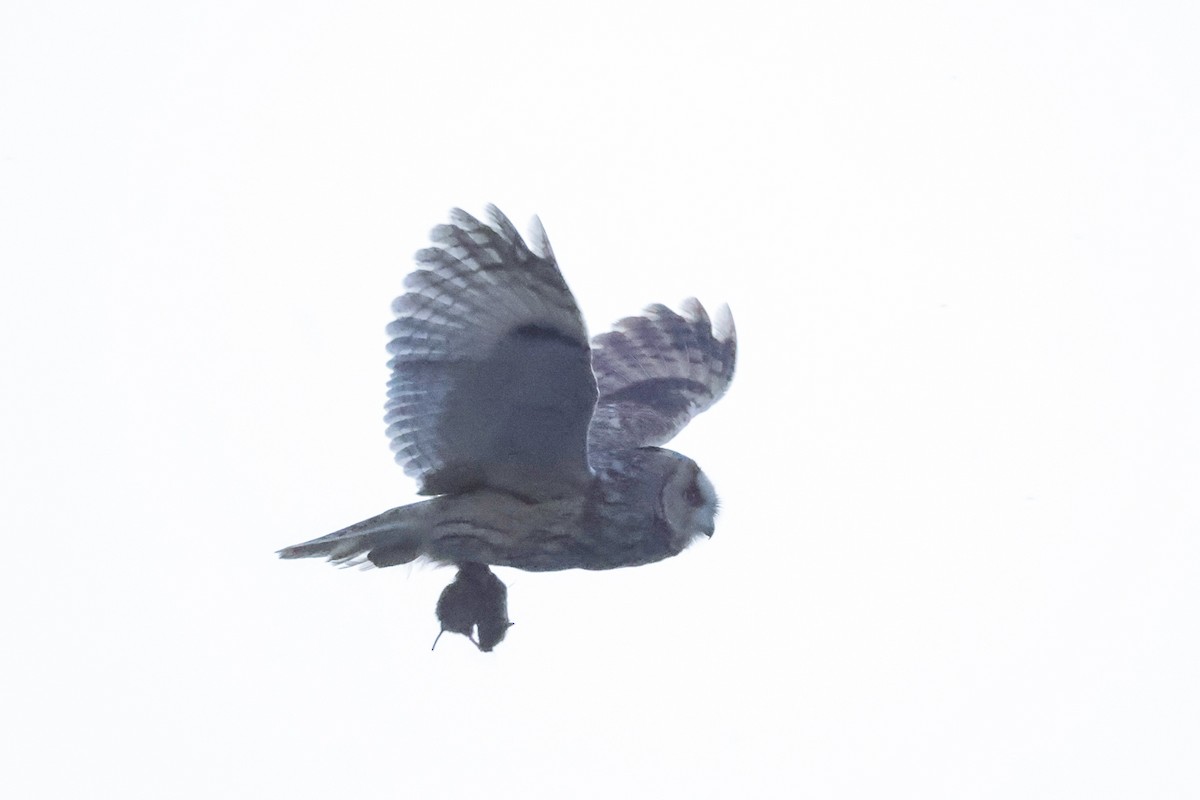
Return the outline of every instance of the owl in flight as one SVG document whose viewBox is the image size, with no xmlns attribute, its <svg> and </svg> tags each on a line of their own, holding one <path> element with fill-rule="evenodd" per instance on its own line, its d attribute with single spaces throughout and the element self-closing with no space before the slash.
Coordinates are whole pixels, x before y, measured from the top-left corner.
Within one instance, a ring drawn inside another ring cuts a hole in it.
<svg viewBox="0 0 1200 800">
<path fill-rule="evenodd" d="M 443 591 L 436 608 L 442 630 L 465 634 L 483 650 L 492 650 L 508 629 L 506 586 L 488 569 L 493 565 L 536 571 L 630 567 L 674 557 L 700 536 L 712 536 L 718 500 L 711 483 L 691 458 L 661 447 L 726 392 L 735 370 L 736 336 L 730 311 L 722 305 L 712 321 L 695 298 L 684 301 L 681 314 L 655 304 L 590 341 L 579 309 L 560 272 L 544 230 L 535 217 L 530 248 L 500 210 L 489 205 L 487 223 L 457 209 L 430 233 L 433 246 L 416 253 L 418 268 L 405 279 L 406 292 L 393 302 L 395 320 L 388 326 L 391 377 L 385 419 L 395 458 L 430 499 L 393 509 L 339 531 L 278 551 L 281 558 L 325 557 L 336 564 L 398 565 L 422 558 L 459 568 L 455 580 Z"/>
</svg>

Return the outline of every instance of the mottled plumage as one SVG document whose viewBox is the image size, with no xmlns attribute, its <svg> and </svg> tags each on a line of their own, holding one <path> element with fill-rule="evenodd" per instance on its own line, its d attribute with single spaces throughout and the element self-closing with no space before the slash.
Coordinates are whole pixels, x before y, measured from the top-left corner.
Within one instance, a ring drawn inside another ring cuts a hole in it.
<svg viewBox="0 0 1200 800">
<path fill-rule="evenodd" d="M 418 268 L 404 281 L 407 291 L 392 304 L 396 319 L 389 325 L 391 368 L 385 421 L 396 459 L 430 499 L 391 510 L 337 532 L 279 551 L 282 558 L 324 556 L 335 562 L 392 566 L 421 558 L 459 566 L 459 573 L 437 604 L 442 629 L 471 636 L 483 650 L 496 645 L 507 630 L 506 590 L 487 564 L 532 570 L 605 569 L 649 563 L 677 554 L 699 535 L 712 535 L 717 502 L 712 485 L 691 459 L 660 447 L 724 394 L 734 374 L 737 340 L 728 308 L 720 308 L 714 325 L 697 300 L 685 300 L 681 314 L 656 304 L 589 342 L 581 314 L 562 277 L 540 222 L 533 223 L 533 251 L 499 210 L 490 206 L 487 224 L 458 209 L 430 234 L 434 246 L 417 253 Z"/>
</svg>

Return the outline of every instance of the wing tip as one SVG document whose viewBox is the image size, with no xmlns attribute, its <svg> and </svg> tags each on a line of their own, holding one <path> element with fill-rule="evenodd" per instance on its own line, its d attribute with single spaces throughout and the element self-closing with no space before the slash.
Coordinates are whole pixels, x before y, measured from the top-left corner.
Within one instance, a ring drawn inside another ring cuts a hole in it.
<svg viewBox="0 0 1200 800">
<path fill-rule="evenodd" d="M 727 303 L 722 303 L 715 311 L 712 317 L 712 331 L 714 338 L 721 342 L 736 342 L 736 328 L 731 310 Z"/>
<path fill-rule="evenodd" d="M 548 236 L 540 219 L 537 215 L 533 215 L 529 225 L 530 243 L 537 254 L 542 258 L 553 263 L 557 263 Z"/>
<path fill-rule="evenodd" d="M 684 314 L 690 321 L 702 324 L 708 328 L 715 340 L 721 343 L 736 342 L 736 329 L 730 307 L 727 303 L 720 304 L 711 315 L 707 311 L 701 302 L 695 297 L 688 297 L 681 304 L 681 308 Z"/>
<path fill-rule="evenodd" d="M 513 244 L 527 246 L 536 256 L 556 264 L 555 257 L 548 236 L 540 219 L 537 215 L 533 216 L 529 225 L 529 243 L 524 242 L 519 232 L 504 212 L 495 203 L 488 203 L 485 207 L 486 213 L 494 228 L 512 240 Z M 456 208 L 453 213 L 465 213 Z"/>
</svg>

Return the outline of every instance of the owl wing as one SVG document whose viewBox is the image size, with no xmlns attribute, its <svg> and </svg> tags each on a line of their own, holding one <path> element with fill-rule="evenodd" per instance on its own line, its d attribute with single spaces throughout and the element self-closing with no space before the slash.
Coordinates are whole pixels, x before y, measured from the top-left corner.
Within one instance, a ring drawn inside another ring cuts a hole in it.
<svg viewBox="0 0 1200 800">
<path fill-rule="evenodd" d="M 405 281 L 406 292 L 392 303 L 396 319 L 388 326 L 391 375 L 385 419 L 397 463 L 419 482 L 421 494 L 438 494 L 488 486 L 533 498 L 559 495 L 581 485 L 591 475 L 587 460 L 587 432 L 597 396 L 586 329 L 575 301 L 560 272 L 541 224 L 535 219 L 531 229 L 538 252 L 531 251 L 510 221 L 496 208 L 489 205 L 487 224 L 456 208 L 449 224 L 436 226 L 430 234 L 434 246 L 416 253 L 417 268 Z"/>
<path fill-rule="evenodd" d="M 650 306 L 640 315 L 619 320 L 612 331 L 596 336 L 592 342 L 592 365 L 598 384 L 599 398 L 589 431 L 589 446 L 596 450 L 662 445 L 674 437 L 694 417 L 723 397 L 733 377 L 736 358 L 736 332 L 728 306 L 719 307 L 714 326 L 702 305 L 692 297 L 684 302 L 682 316 L 660 304 Z"/>
</svg>

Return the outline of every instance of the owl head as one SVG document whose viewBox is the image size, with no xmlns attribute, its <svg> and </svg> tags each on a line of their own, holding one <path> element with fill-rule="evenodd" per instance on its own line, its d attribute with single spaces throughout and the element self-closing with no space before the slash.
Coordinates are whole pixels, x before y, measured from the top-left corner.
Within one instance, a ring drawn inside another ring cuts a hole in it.
<svg viewBox="0 0 1200 800">
<path fill-rule="evenodd" d="M 702 536 L 713 536 L 718 502 L 712 483 L 692 459 L 661 447 L 638 447 L 606 456 L 611 458 L 600 471 L 608 501 L 605 513 L 618 528 L 628 530 L 647 548 L 646 561 L 663 559 L 666 553 L 678 554 Z M 643 515 L 649 508 L 654 510 L 654 527 L 659 534 L 644 539 L 646 519 Z"/>
<path fill-rule="evenodd" d="M 663 451 L 673 456 L 673 468 L 668 471 L 660 496 L 663 517 L 671 531 L 673 544 L 678 544 L 680 551 L 701 535 L 711 538 L 715 529 L 715 519 L 718 509 L 718 499 L 712 483 L 692 459 L 670 451 Z"/>
</svg>

